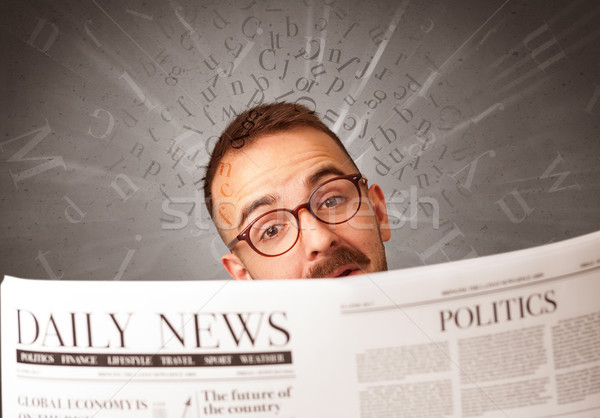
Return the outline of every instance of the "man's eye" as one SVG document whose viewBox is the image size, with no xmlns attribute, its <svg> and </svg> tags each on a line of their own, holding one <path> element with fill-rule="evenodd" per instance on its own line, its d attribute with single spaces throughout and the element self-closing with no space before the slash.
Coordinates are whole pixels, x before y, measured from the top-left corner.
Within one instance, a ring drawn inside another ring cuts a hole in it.
<svg viewBox="0 0 600 418">
<path fill-rule="evenodd" d="M 345 199 L 343 196 L 333 196 L 325 200 L 321 205 L 321 209 L 326 209 L 333 208 L 344 203 Z"/>
<path fill-rule="evenodd" d="M 268 227 L 264 232 L 262 238 L 265 239 L 272 239 L 274 238 L 283 230 L 284 226 L 283 224 L 279 224 L 277 225 L 273 225 Z"/>
</svg>

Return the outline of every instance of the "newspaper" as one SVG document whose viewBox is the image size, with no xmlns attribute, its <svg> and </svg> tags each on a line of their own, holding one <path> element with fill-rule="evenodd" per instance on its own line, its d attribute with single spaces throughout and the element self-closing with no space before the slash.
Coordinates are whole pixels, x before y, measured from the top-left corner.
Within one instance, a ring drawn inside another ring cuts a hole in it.
<svg viewBox="0 0 600 418">
<path fill-rule="evenodd" d="M 558 417 L 600 417 L 600 232 L 528 250 L 444 264 L 340 279 L 239 282 L 228 281 L 160 282 L 80 282 L 27 280 L 6 277 L 1 287 L 2 409 L 4 418 L 131 417 L 149 418 L 244 417 Z"/>
</svg>

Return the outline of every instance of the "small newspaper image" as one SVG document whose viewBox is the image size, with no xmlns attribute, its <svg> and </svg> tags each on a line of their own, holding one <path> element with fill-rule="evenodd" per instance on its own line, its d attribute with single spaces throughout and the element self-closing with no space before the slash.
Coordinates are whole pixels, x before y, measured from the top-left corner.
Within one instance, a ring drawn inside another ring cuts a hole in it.
<svg viewBox="0 0 600 418">
<path fill-rule="evenodd" d="M 600 417 L 600 231 L 569 240 L 515 252 L 429 266 L 369 274 L 342 279 L 253 281 L 174 281 L 100 282 L 33 280 L 5 277 L 0 287 L 1 307 L 2 414 L 7 418 L 71 418 L 330 417 Z"/>
</svg>

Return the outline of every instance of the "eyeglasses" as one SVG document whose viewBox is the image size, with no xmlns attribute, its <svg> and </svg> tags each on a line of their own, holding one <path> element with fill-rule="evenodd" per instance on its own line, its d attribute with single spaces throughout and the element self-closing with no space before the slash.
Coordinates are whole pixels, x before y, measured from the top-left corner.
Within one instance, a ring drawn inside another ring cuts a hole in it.
<svg viewBox="0 0 600 418">
<path fill-rule="evenodd" d="M 327 180 L 312 191 L 306 203 L 301 204 L 294 209 L 274 209 L 263 214 L 253 221 L 235 238 L 226 246 L 231 250 L 239 241 L 246 241 L 254 251 L 264 256 L 271 257 L 279 256 L 291 250 L 298 240 L 300 233 L 300 222 L 298 214 L 301 209 L 307 209 L 318 221 L 331 225 L 340 224 L 348 221 L 357 213 L 361 205 L 361 198 L 360 183 L 367 184 L 367 180 L 360 173 L 337 177 Z"/>
</svg>

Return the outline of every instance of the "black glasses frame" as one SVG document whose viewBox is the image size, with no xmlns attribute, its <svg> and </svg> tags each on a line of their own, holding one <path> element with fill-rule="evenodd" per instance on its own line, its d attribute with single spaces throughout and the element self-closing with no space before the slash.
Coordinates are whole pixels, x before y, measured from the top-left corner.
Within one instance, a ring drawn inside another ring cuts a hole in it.
<svg viewBox="0 0 600 418">
<path fill-rule="evenodd" d="M 367 179 L 359 173 L 335 177 L 324 182 L 315 188 L 311 193 L 305 203 L 298 205 L 294 210 L 286 209 L 274 209 L 261 215 L 253 221 L 227 245 L 229 251 L 239 242 L 246 241 L 254 251 L 263 256 L 268 257 L 275 257 L 285 254 L 293 248 L 297 242 L 300 235 L 300 220 L 298 215 L 300 210 L 306 208 L 313 217 L 323 223 L 331 225 L 341 224 L 347 222 L 354 217 L 359 210 L 362 204 L 362 194 L 360 188 L 360 181 L 363 180 L 363 184 L 367 185 Z M 263 217 L 274 212 L 288 212 L 292 214 L 296 220 L 298 227 L 298 231 L 296 239 L 289 249 L 281 253 L 272 255 L 263 253 L 254 246 L 249 237 L 249 231 L 255 223 Z M 346 220 L 338 222 L 328 222 L 321 219 L 314 213 L 310 205 L 311 200 L 316 191 L 328 183 L 342 179 L 351 181 L 355 186 L 358 192 L 359 204 L 355 212 Z"/>
</svg>

